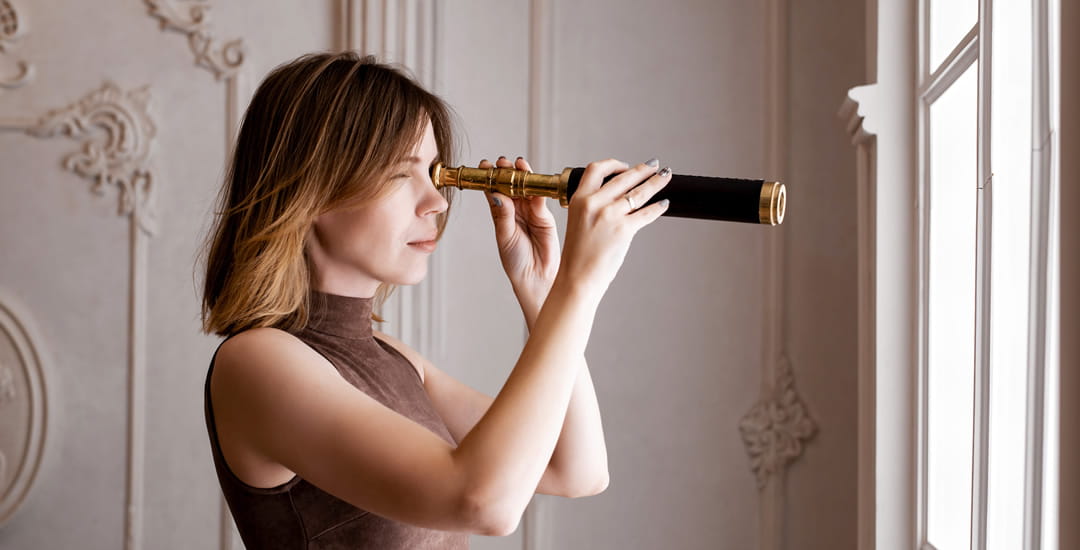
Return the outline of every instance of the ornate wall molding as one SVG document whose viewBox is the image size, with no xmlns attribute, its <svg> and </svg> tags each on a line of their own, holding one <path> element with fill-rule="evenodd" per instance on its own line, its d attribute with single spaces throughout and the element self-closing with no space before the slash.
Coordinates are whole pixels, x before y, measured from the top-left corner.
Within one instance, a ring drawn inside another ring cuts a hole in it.
<svg viewBox="0 0 1080 550">
<path fill-rule="evenodd" d="M 47 366 L 41 352 L 40 342 L 30 316 L 4 292 L 0 291 L 0 330 L 7 338 L 0 338 L 0 416 L 5 426 L 14 427 L 0 433 L 0 527 L 9 521 L 25 501 L 39 472 L 47 438 L 48 408 L 49 404 L 45 374 Z"/>
<path fill-rule="evenodd" d="M 124 92 L 115 83 L 107 82 L 100 88 L 92 91 L 70 106 L 50 111 L 37 119 L 0 119 L 0 130 L 19 131 L 38 138 L 49 138 L 61 135 L 83 142 L 80 149 L 65 156 L 61 163 L 64 168 L 92 181 L 91 191 L 102 196 L 107 187 L 116 187 L 118 191 L 118 214 L 133 217 L 143 231 L 152 235 L 156 230 L 156 218 L 153 208 L 153 176 L 149 161 L 152 143 L 157 131 L 148 111 L 149 95 L 147 86 Z"/>
<path fill-rule="evenodd" d="M 209 12 L 211 7 L 207 0 L 145 0 L 149 8 L 151 17 L 159 19 L 162 30 L 173 30 L 187 35 L 190 48 L 195 57 L 196 65 L 209 71 L 219 80 L 233 76 L 241 69 L 247 52 L 241 39 L 237 38 L 220 44 L 211 34 Z"/>
<path fill-rule="evenodd" d="M 148 240 L 158 229 L 153 205 L 154 179 L 150 158 L 156 129 L 149 112 L 149 92 L 147 86 L 126 92 L 108 81 L 101 88 L 92 91 L 71 106 L 51 111 L 36 120 L 0 120 L 0 130 L 18 130 L 37 138 L 50 138 L 60 135 L 83 141 L 81 149 L 63 158 L 64 168 L 93 181 L 92 191 L 102 195 L 107 187 L 117 187 L 120 215 L 130 218 L 130 285 L 128 305 L 129 320 L 127 404 L 128 408 L 126 501 L 125 508 L 125 549 L 140 547 L 143 506 L 143 473 L 145 437 L 144 418 L 136 412 L 145 410 L 145 307 Z"/>
<path fill-rule="evenodd" d="M 0 53 L 6 53 L 8 48 L 12 46 L 15 40 L 25 33 L 25 25 L 15 9 L 15 5 L 9 0 L 0 0 Z M 16 72 L 12 75 L 0 74 L 0 88 L 16 88 L 28 83 L 34 77 L 34 67 L 23 60 L 15 62 Z M 8 73 L 5 68 L 3 73 Z"/>
<path fill-rule="evenodd" d="M 751 459 L 751 466 L 756 476 L 758 488 L 764 489 L 772 477 L 801 455 L 804 441 L 812 437 L 816 429 L 816 425 L 806 412 L 805 407 L 795 388 L 794 376 L 787 358 L 781 357 L 777 380 L 769 395 L 761 399 L 741 420 L 739 428 Z"/>
<path fill-rule="evenodd" d="M 107 81 L 102 87 L 89 93 L 77 102 L 67 107 L 51 111 L 31 124 L 0 121 L 0 129 L 22 129 L 29 135 L 41 138 L 49 138 L 61 135 L 82 141 L 82 147 L 62 159 L 64 168 L 93 181 L 91 189 L 95 194 L 104 195 L 106 186 L 118 189 L 119 215 L 133 215 L 140 229 L 151 235 L 156 231 L 156 215 L 153 209 L 154 178 L 149 163 L 152 142 L 157 131 L 149 113 L 149 93 L 148 86 L 125 92 L 113 83 Z"/>
<path fill-rule="evenodd" d="M 241 110 L 240 100 L 242 71 L 247 51 L 242 39 L 238 38 L 221 43 L 214 38 L 211 30 L 209 12 L 211 8 L 208 0 L 145 0 L 148 7 L 150 16 L 158 20 L 163 31 L 172 30 L 186 35 L 197 66 L 206 69 L 219 81 L 224 81 L 226 86 L 225 146 L 226 156 L 231 152 L 235 134 L 238 130 Z"/>
</svg>

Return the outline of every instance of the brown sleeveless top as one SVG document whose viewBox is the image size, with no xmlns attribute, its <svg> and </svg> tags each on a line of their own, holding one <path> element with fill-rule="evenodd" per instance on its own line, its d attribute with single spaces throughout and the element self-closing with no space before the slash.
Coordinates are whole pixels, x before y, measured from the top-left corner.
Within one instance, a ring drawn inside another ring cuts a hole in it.
<svg viewBox="0 0 1080 550">
<path fill-rule="evenodd" d="M 388 519 L 355 507 L 329 494 L 298 476 L 275 488 L 258 488 L 247 485 L 233 474 L 222 454 L 217 435 L 210 395 L 210 378 L 213 368 L 212 359 L 205 383 L 205 416 L 218 480 L 247 550 L 280 549 L 340 550 L 347 549 L 465 549 L 469 546 L 468 534 L 426 529 Z M 372 299 L 348 297 L 312 292 L 310 321 L 304 329 L 293 334 L 330 361 L 348 382 L 384 405 L 422 425 L 452 444 L 456 444 L 430 401 L 414 366 L 392 346 L 374 337 L 371 323 Z"/>
</svg>

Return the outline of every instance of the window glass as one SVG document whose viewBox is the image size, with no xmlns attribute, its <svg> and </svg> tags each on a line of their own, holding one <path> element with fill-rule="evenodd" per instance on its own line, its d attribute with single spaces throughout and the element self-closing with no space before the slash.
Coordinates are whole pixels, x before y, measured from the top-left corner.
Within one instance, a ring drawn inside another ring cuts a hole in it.
<svg viewBox="0 0 1080 550">
<path fill-rule="evenodd" d="M 993 4 L 991 116 L 992 225 L 991 234 L 991 302 L 989 450 L 987 517 L 987 550 L 1009 550 L 1023 547 L 1024 498 L 1028 375 L 1028 341 L 1031 250 L 1030 246 L 1032 119 L 1032 0 L 1012 0 Z"/>
<path fill-rule="evenodd" d="M 931 73 L 939 66 L 977 22 L 978 18 L 978 0 L 928 0 L 929 6 L 929 60 Z"/>
<path fill-rule="evenodd" d="M 967 550 L 970 546 L 973 423 L 975 295 L 975 247 L 977 184 L 977 62 L 973 65 L 930 106 L 929 137 L 929 261 L 926 394 L 927 420 L 927 538 L 939 550 Z"/>
</svg>

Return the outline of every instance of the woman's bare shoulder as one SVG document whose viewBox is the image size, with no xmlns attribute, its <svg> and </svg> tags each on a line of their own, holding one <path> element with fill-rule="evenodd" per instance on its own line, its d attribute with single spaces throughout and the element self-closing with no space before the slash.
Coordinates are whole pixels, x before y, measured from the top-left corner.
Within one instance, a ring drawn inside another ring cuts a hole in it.
<svg viewBox="0 0 1080 550">
<path fill-rule="evenodd" d="M 232 336 L 222 343 L 217 352 L 214 362 L 214 379 L 246 379 L 255 374 L 262 378 L 293 374 L 303 371 L 311 372 L 311 366 L 321 366 L 333 370 L 331 365 L 318 353 L 294 335 L 276 328 L 263 327 L 245 330 Z"/>
<path fill-rule="evenodd" d="M 223 342 L 219 351 L 228 354 L 240 352 L 249 352 L 253 349 L 265 346 L 282 347 L 303 346 L 303 342 L 290 333 L 280 329 L 268 327 L 261 327 L 248 329 L 232 335 Z"/>
</svg>

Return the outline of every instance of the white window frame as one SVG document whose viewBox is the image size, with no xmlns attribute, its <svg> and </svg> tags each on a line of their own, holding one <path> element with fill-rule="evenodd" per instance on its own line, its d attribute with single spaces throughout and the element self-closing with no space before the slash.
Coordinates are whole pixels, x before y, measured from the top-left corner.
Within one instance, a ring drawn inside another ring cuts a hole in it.
<svg viewBox="0 0 1080 550">
<path fill-rule="evenodd" d="M 929 103 L 924 100 L 942 92 L 978 57 L 980 86 L 978 178 L 985 184 L 989 171 L 989 146 L 991 0 L 980 1 L 980 20 L 932 76 L 928 64 L 926 0 L 870 1 L 866 39 L 878 83 L 851 89 L 841 111 L 858 152 L 859 260 L 859 549 L 932 549 L 926 542 L 925 494 L 925 432 L 926 298 L 927 216 L 924 211 L 927 175 L 926 155 Z M 1052 346 L 1052 306 L 1057 299 L 1052 279 L 1055 197 L 1055 151 L 1048 145 L 1033 150 L 1032 242 L 1029 379 L 1024 549 L 1053 549 L 1057 528 L 1054 510 L 1043 510 L 1045 479 L 1055 479 L 1055 457 L 1043 456 L 1045 429 L 1057 403 L 1045 398 L 1047 375 L 1057 373 Z M 974 549 L 985 549 L 989 364 L 989 324 L 981 321 L 976 327 L 976 401 L 972 528 Z M 1053 29 L 1048 23 L 1059 13 L 1058 0 L 1036 0 L 1033 34 L 1035 44 L 1033 133 L 1043 145 L 1055 143 L 1049 92 L 1057 87 L 1048 53 Z M 984 190 L 978 207 L 977 278 L 976 306 L 980 319 L 985 319 L 989 305 L 990 193 Z"/>
</svg>

